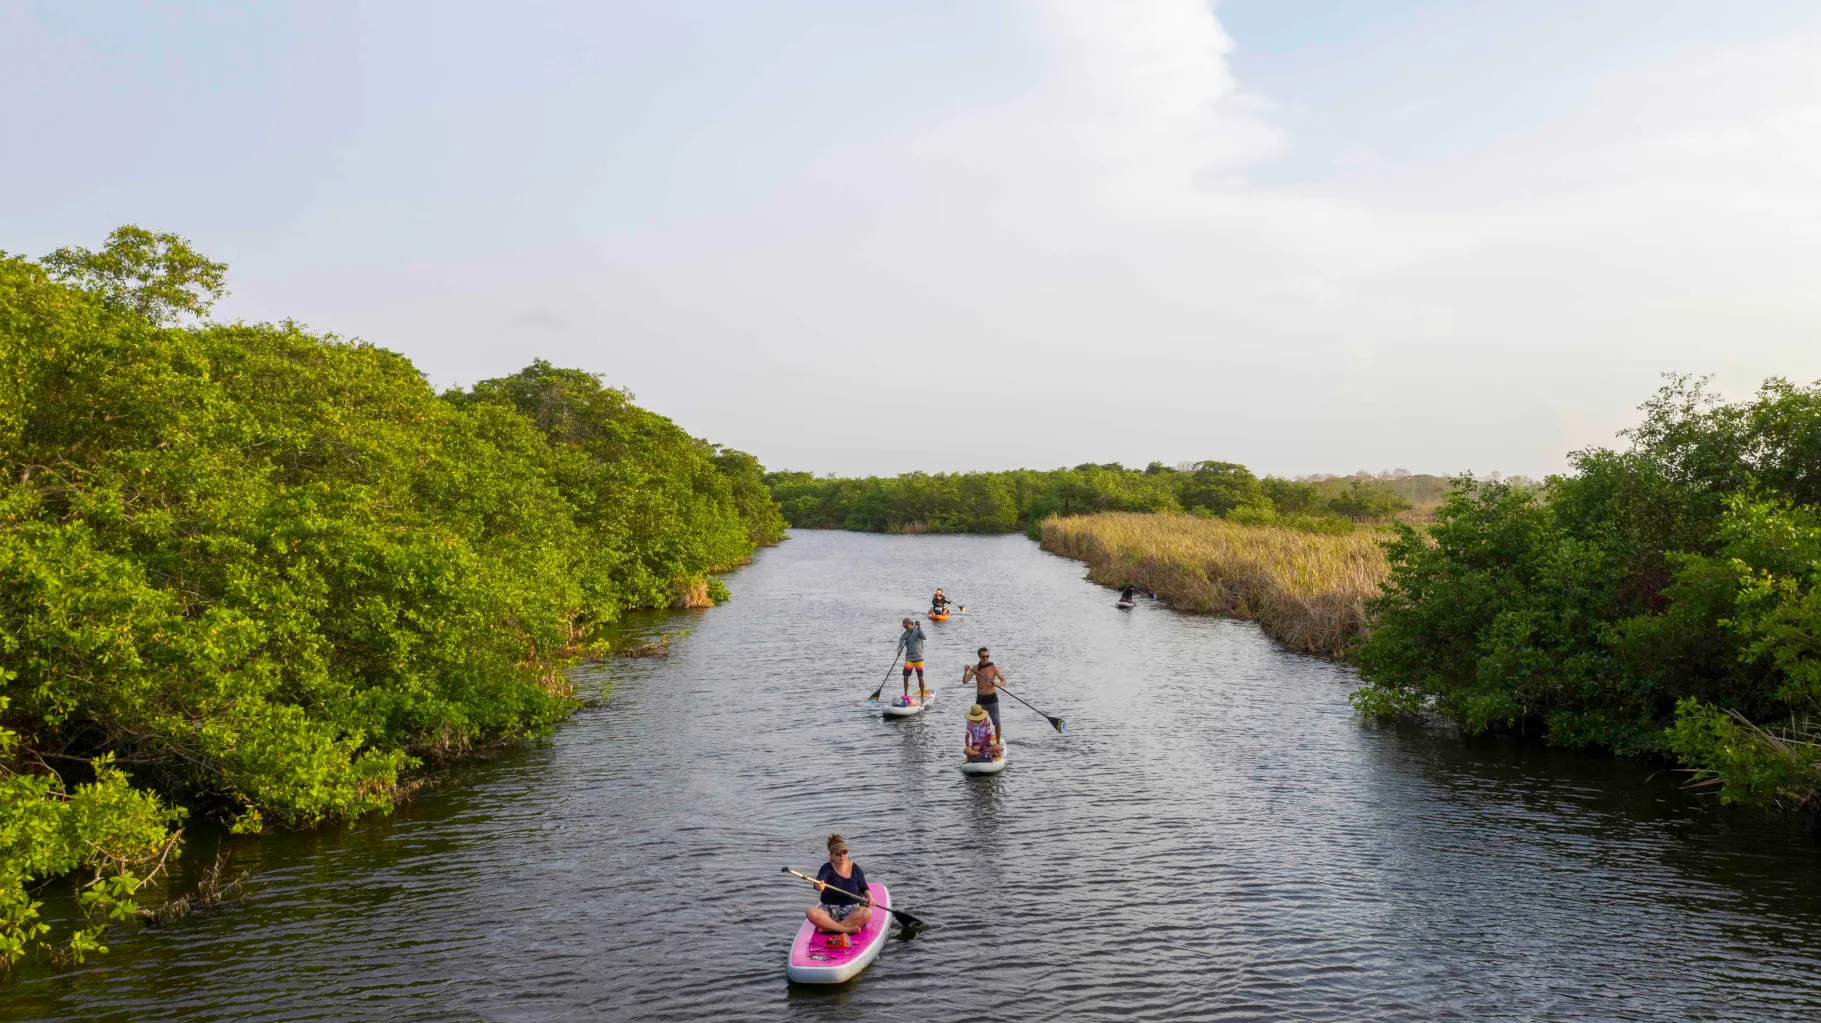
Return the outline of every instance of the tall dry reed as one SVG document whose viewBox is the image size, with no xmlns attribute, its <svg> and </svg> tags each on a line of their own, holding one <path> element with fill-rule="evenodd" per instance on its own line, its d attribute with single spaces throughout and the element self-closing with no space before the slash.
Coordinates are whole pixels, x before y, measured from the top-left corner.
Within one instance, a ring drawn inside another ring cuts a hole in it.
<svg viewBox="0 0 1821 1023">
<path fill-rule="evenodd" d="M 1376 531 L 1359 531 L 1345 535 L 1322 535 L 1274 526 L 1247 525 L 1180 514 L 1106 513 L 1046 520 L 1040 529 L 1043 549 L 1088 563 L 1090 580 L 1109 586 L 1133 585 L 1152 591 L 1177 608 L 1259 621 L 1265 632 L 1294 650 L 1339 657 L 1366 625 L 1364 601 L 1378 595 L 1388 575 L 1388 564 Z"/>
</svg>

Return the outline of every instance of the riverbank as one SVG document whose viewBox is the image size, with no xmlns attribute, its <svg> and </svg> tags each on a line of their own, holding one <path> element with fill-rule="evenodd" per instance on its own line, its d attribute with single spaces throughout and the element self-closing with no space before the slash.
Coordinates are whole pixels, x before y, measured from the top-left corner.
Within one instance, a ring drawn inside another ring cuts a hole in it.
<svg viewBox="0 0 1821 1023">
<path fill-rule="evenodd" d="M 1088 563 L 1090 581 L 1113 587 L 1131 584 L 1150 591 L 1179 609 L 1258 621 L 1266 633 L 1295 651 L 1340 658 L 1366 627 L 1365 602 L 1379 594 L 1390 571 L 1376 531 L 1332 535 L 1179 514 L 1106 513 L 1044 520 L 1039 541 L 1045 550 Z"/>
</svg>

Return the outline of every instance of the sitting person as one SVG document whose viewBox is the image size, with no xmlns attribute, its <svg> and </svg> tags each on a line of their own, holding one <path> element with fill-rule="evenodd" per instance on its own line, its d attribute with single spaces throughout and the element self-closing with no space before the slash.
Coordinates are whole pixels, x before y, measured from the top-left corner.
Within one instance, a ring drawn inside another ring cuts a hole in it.
<svg viewBox="0 0 1821 1023">
<path fill-rule="evenodd" d="M 1120 601 L 1128 603 L 1135 603 L 1136 588 L 1132 584 L 1128 583 L 1122 589 L 1120 595 Z"/>
<path fill-rule="evenodd" d="M 831 834 L 827 840 L 828 860 L 818 871 L 816 888 L 821 894 L 820 903 L 806 912 L 807 918 L 819 931 L 838 936 L 827 941 L 829 947 L 850 947 L 848 936 L 863 930 L 870 920 L 872 912 L 870 892 L 863 871 L 849 859 L 847 844 L 841 834 Z"/>
<path fill-rule="evenodd" d="M 931 600 L 930 614 L 943 615 L 949 613 L 950 602 L 941 588 L 937 588 Z"/>
<path fill-rule="evenodd" d="M 994 729 L 988 711 L 978 704 L 971 706 L 966 716 L 967 723 L 964 744 L 964 754 L 969 761 L 979 762 L 996 759 L 1003 753 L 1003 748 L 995 739 Z"/>
</svg>

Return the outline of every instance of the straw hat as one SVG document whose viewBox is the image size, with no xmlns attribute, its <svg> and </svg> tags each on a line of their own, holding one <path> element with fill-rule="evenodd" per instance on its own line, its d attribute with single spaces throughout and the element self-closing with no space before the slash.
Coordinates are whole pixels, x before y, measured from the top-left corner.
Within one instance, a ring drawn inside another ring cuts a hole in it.
<svg viewBox="0 0 1821 1023">
<path fill-rule="evenodd" d="M 981 705 L 975 704 L 970 707 L 966 715 L 966 719 L 971 722 L 981 722 L 989 719 L 989 714 Z"/>
</svg>

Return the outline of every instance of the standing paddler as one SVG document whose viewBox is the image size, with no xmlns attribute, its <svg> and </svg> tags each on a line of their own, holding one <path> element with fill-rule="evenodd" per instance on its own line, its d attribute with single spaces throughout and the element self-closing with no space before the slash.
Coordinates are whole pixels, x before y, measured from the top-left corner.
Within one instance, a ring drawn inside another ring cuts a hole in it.
<svg viewBox="0 0 1821 1023">
<path fill-rule="evenodd" d="M 992 723 L 995 741 L 1003 742 L 999 711 L 998 685 L 1008 679 L 991 660 L 990 651 L 986 646 L 977 650 L 978 662 L 965 668 L 963 682 L 971 680 L 976 683 L 976 704 L 985 709 Z"/>
<path fill-rule="evenodd" d="M 897 648 L 903 655 L 903 676 L 904 704 L 909 705 L 911 675 L 914 670 L 918 680 L 919 700 L 925 696 L 923 650 L 926 637 L 919 624 L 912 618 L 907 617 L 902 620 L 903 630 L 899 636 Z"/>
</svg>

